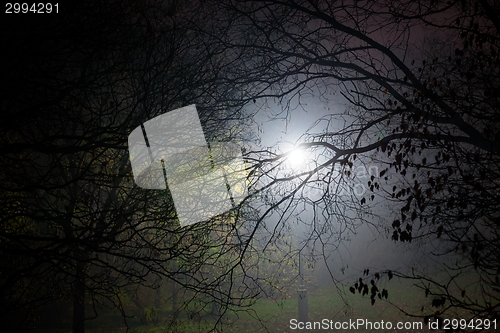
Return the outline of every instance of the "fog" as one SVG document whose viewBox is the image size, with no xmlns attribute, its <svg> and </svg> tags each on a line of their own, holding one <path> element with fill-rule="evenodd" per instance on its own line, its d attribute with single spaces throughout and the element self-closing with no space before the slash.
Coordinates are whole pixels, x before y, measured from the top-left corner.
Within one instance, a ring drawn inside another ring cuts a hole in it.
<svg viewBox="0 0 500 333">
<path fill-rule="evenodd" d="M 368 268 L 372 273 L 391 271 L 409 274 L 418 270 L 433 271 L 439 267 L 440 260 L 431 254 L 441 245 L 439 239 L 434 242 L 414 240 L 410 243 L 397 242 L 391 239 L 392 229 L 389 228 L 395 213 L 390 208 L 391 203 L 377 197 L 371 207 L 372 217 L 366 222 L 355 222 L 352 229 L 342 233 L 342 239 L 331 240 L 330 246 L 311 242 L 311 226 L 297 220 L 312 221 L 314 215 L 312 206 L 305 205 L 297 216 L 291 216 L 295 221 L 282 221 L 283 215 L 272 213 L 263 220 L 269 235 L 281 222 L 291 225 L 290 234 L 294 235 L 298 250 L 302 247 L 304 266 L 315 267 L 306 271 L 307 280 L 314 287 L 328 286 L 334 281 L 348 285 L 357 280 Z M 269 149 L 281 153 L 285 153 L 301 142 L 306 135 L 324 131 L 327 125 L 331 131 L 337 125 L 340 130 L 345 126 L 344 109 L 349 107 L 345 100 L 336 96 L 333 100 L 326 101 L 311 97 L 305 98 L 288 101 L 289 105 L 284 105 L 268 100 L 253 106 L 257 113 L 255 118 L 256 124 L 254 131 L 260 132 L 260 146 L 254 149 Z M 374 162 L 368 161 L 368 167 L 361 165 L 354 169 L 359 175 L 359 186 L 364 186 L 362 182 L 374 173 L 377 179 L 382 166 Z M 364 194 L 363 187 L 357 187 L 351 193 Z M 312 197 L 317 197 L 322 194 L 318 191 L 306 193 Z M 346 214 L 355 219 L 355 212 L 347 210 Z M 334 118 L 338 119 L 337 124 L 331 124 Z M 266 239 L 266 232 L 259 235 Z M 288 106 L 291 111 L 284 111 Z M 389 183 L 386 187 L 393 186 Z"/>
</svg>

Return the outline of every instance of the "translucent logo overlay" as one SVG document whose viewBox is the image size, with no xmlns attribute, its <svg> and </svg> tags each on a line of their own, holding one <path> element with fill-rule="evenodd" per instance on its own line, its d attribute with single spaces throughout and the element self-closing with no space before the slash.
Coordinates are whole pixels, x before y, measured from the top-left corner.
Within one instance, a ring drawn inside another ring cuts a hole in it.
<svg viewBox="0 0 500 333">
<path fill-rule="evenodd" d="M 228 142 L 207 143 L 195 105 L 190 105 L 166 113 L 149 120 L 132 131 L 128 138 L 129 152 L 135 183 L 140 187 L 146 189 L 169 189 L 173 199 L 178 218 L 182 227 L 207 220 L 223 213 L 237 206 L 247 196 L 246 172 L 241 150 L 236 144 Z"/>
</svg>

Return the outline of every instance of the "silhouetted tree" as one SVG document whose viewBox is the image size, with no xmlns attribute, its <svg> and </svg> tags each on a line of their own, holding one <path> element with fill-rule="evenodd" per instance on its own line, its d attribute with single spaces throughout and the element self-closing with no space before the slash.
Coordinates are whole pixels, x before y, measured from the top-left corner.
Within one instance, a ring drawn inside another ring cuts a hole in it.
<svg viewBox="0 0 500 333">
<path fill-rule="evenodd" d="M 310 209 L 314 215 L 313 221 L 306 221 L 310 229 L 309 242 L 335 246 L 341 242 L 345 233 L 360 223 L 378 223 L 397 242 L 417 242 L 436 246 L 435 255 L 446 258 L 444 266 L 450 276 L 445 281 L 422 270 L 406 277 L 416 279 L 427 294 L 436 297 L 419 315 L 423 317 L 436 316 L 456 308 L 467 310 L 472 318 L 498 318 L 500 258 L 499 237 L 499 131 L 500 7 L 493 1 L 387 1 L 379 2 L 293 0 L 247 1 L 214 1 L 205 7 L 206 15 L 225 18 L 207 23 L 203 29 L 235 58 L 235 67 L 225 79 L 248 93 L 247 101 L 270 98 L 281 104 L 285 115 L 293 114 L 295 106 L 307 110 L 306 98 L 316 98 L 315 106 L 337 94 L 346 102 L 346 109 L 326 115 L 316 123 L 315 130 L 322 129 L 318 134 L 307 133 L 300 144 L 314 160 L 301 170 L 292 170 L 286 164 L 287 154 L 277 151 L 257 151 L 249 155 L 259 168 L 260 192 L 270 207 L 263 215 L 279 212 L 279 222 L 272 232 L 272 238 L 286 231 L 303 210 Z M 372 303 L 388 294 L 375 287 L 382 274 L 393 276 L 396 272 L 365 271 L 365 276 L 373 277 L 373 285 L 362 283 L 350 290 L 371 295 Z M 375 164 L 379 167 L 377 174 L 358 171 Z M 361 183 L 365 192 L 352 189 Z M 386 211 L 374 210 L 375 205 L 386 207 Z M 264 216 L 258 223 L 265 224 Z"/>
<path fill-rule="evenodd" d="M 170 279 L 187 292 L 184 307 L 189 306 L 189 300 L 206 294 L 223 308 L 242 304 L 255 293 L 251 283 L 240 283 L 245 277 L 236 249 L 238 229 L 231 226 L 245 214 L 232 212 L 205 223 L 184 229 L 179 228 L 169 194 L 164 191 L 144 190 L 134 185 L 127 148 L 127 137 L 132 130 L 144 122 L 171 109 L 196 102 L 206 135 L 221 141 L 241 136 L 243 116 L 237 103 L 231 101 L 223 81 L 218 85 L 218 67 L 213 54 L 195 50 L 201 39 L 185 27 L 192 10 L 179 1 L 91 1 L 62 8 L 60 15 L 33 21 L 12 17 L 6 22 L 4 76 L 5 87 L 2 91 L 0 162 L 0 272 L 0 294 L 2 317 L 8 319 L 7 330 L 24 330 L 35 322 L 36 309 L 53 301 L 70 300 L 73 304 L 73 333 L 84 332 L 84 321 L 97 315 L 84 313 L 86 308 L 112 304 L 125 314 L 121 299 L 133 285 L 156 288 Z M 215 277 L 208 279 L 200 275 L 210 267 Z M 227 230 L 222 236 L 215 234 L 218 229 Z"/>
</svg>

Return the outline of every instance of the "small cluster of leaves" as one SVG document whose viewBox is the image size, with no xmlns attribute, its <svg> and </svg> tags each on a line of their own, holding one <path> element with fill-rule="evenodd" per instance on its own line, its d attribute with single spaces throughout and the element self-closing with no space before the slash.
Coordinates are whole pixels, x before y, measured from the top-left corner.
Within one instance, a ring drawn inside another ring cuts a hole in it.
<svg viewBox="0 0 500 333">
<path fill-rule="evenodd" d="M 442 297 L 443 298 L 434 298 L 432 301 L 432 306 L 437 308 L 440 307 L 444 306 L 446 301 L 446 298 Z"/>
<path fill-rule="evenodd" d="M 384 288 L 380 291 L 375 282 L 380 280 L 381 273 L 376 273 L 372 276 L 375 278 L 370 280 L 370 284 L 364 283 L 362 277 L 352 286 L 349 289 L 352 294 L 356 294 L 356 291 L 364 296 L 370 294 L 371 305 L 375 305 L 376 296 L 380 299 L 384 298 L 387 299 L 388 297 L 388 291 Z M 390 271 L 382 273 L 383 274 L 387 274 L 389 280 L 393 278 L 393 273 Z M 365 269 L 363 273 L 364 276 L 368 276 L 369 272 L 369 269 Z"/>
</svg>

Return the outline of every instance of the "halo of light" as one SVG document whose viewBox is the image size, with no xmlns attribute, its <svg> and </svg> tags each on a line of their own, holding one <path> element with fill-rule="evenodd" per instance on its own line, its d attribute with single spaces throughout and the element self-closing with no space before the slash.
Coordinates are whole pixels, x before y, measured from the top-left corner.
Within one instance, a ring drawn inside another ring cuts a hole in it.
<svg viewBox="0 0 500 333">
<path fill-rule="evenodd" d="M 292 168 L 299 168 L 305 165 L 306 161 L 306 156 L 304 150 L 299 148 L 294 148 L 289 154 L 287 157 L 288 162 Z"/>
</svg>

